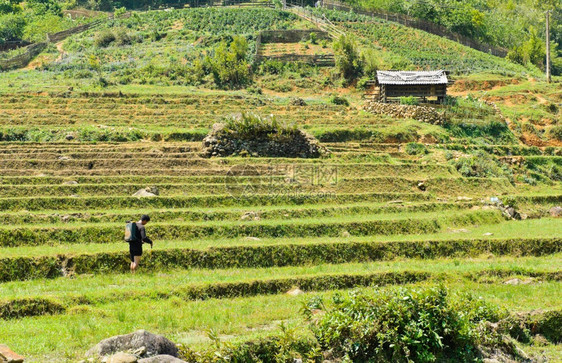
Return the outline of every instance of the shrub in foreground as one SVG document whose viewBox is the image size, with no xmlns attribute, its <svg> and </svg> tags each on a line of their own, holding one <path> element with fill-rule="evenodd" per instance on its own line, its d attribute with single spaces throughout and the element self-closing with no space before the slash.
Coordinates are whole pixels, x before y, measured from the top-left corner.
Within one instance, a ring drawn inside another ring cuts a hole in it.
<svg viewBox="0 0 562 363">
<path fill-rule="evenodd" d="M 326 304 L 317 296 L 304 303 L 303 312 L 312 323 L 299 329 L 282 324 L 279 331 L 268 337 L 239 343 L 221 342 L 216 331 L 209 332 L 209 336 L 215 344 L 205 351 L 196 352 L 187 347 L 180 348 L 180 356 L 185 360 L 199 363 L 216 362 L 292 362 L 299 360 L 306 362 L 412 362 L 460 362 L 479 361 L 492 356 L 501 356 L 512 361 L 521 360 L 514 345 L 499 327 L 511 318 L 506 311 L 469 294 L 451 296 L 443 286 L 418 289 L 406 288 L 384 290 L 379 288 L 363 292 L 353 291 L 344 295 L 336 293 L 331 303 Z M 547 317 L 537 318 L 540 324 L 550 326 L 559 322 L 559 312 L 555 312 Z"/>
<path fill-rule="evenodd" d="M 355 362 L 417 362 L 452 361 L 472 361 L 480 356 L 479 345 L 488 345 L 501 342 L 501 337 L 483 329 L 481 325 L 488 319 L 498 321 L 502 314 L 497 308 L 478 299 L 464 300 L 463 304 L 457 304 L 450 298 L 446 289 L 441 287 L 417 290 L 401 288 L 397 290 L 376 290 L 367 293 L 353 292 L 343 295 L 335 295 L 333 299 L 333 307 L 327 311 L 312 325 L 312 329 L 322 349 L 331 351 L 338 358 L 343 358 Z M 311 301 L 304 310 L 310 312 L 314 309 L 322 308 L 324 304 L 318 301 Z"/>
</svg>

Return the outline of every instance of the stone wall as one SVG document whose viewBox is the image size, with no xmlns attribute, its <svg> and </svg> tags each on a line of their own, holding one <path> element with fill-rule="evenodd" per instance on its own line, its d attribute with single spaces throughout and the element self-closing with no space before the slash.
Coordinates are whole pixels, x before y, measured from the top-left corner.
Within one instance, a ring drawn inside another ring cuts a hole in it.
<svg viewBox="0 0 562 363">
<path fill-rule="evenodd" d="M 441 125 L 445 123 L 445 117 L 433 108 L 428 106 L 418 106 L 408 105 L 392 104 L 376 102 L 369 102 L 364 109 L 368 112 L 375 114 L 387 115 L 394 118 L 409 119 L 414 119 L 419 121 L 437 125 Z"/>
</svg>

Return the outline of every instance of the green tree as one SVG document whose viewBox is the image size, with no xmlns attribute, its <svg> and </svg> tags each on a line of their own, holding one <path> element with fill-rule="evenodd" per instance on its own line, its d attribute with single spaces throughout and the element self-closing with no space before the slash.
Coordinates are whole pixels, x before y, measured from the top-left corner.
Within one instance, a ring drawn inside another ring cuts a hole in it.
<svg viewBox="0 0 562 363">
<path fill-rule="evenodd" d="M 16 13 L 20 11 L 21 9 L 19 6 L 19 1 L 15 0 L 0 0 L 0 14 L 7 14 Z"/>
<path fill-rule="evenodd" d="M 0 42 L 5 41 L 10 41 L 19 40 L 23 37 L 24 29 L 26 24 L 25 20 L 22 15 L 16 14 L 9 14 L 5 15 L 0 15 Z"/>
<path fill-rule="evenodd" d="M 346 81 L 350 82 L 362 75 L 364 64 L 364 58 L 360 55 L 356 39 L 349 35 L 341 35 L 333 44 L 335 55 L 336 66 L 340 74 Z"/>
<path fill-rule="evenodd" d="M 533 26 L 529 30 L 529 37 L 527 41 L 520 45 L 512 48 L 507 57 L 512 61 L 524 65 L 529 64 L 533 64 L 542 69 L 545 68 L 546 47 L 544 41 L 539 36 L 537 31 Z"/>
<path fill-rule="evenodd" d="M 235 36 L 230 44 L 223 41 L 215 48 L 214 53 L 207 61 L 215 82 L 220 88 L 238 88 L 243 86 L 250 82 L 251 78 L 250 67 L 246 59 L 248 48 L 247 40 L 243 37 Z"/>
<path fill-rule="evenodd" d="M 27 0 L 27 6 L 33 10 L 34 14 L 39 15 L 51 14 L 55 15 L 62 16 L 62 10 L 60 4 L 55 0 Z"/>
</svg>

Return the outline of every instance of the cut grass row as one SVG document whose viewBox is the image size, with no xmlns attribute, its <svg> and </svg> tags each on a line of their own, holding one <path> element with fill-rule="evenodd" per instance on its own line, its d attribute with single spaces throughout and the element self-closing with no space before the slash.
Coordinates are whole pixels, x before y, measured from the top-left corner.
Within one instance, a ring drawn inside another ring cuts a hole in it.
<svg viewBox="0 0 562 363">
<path fill-rule="evenodd" d="M 221 195 L 199 196 L 182 196 L 143 198 L 121 197 L 55 197 L 13 198 L 0 198 L 0 210 L 7 211 L 30 211 L 53 210 L 123 209 L 186 208 L 230 207 L 235 206 L 243 207 L 275 205 L 298 205 L 320 203 L 347 203 L 370 202 L 411 201 L 428 201 L 433 199 L 429 194 L 415 193 L 340 193 L 336 194 L 314 193 L 288 194 L 284 195 L 260 194 L 244 195 L 238 198 L 225 193 Z"/>
<path fill-rule="evenodd" d="M 428 202 L 424 203 L 401 203 L 397 204 L 379 203 L 350 203 L 345 205 L 335 204 L 316 204 L 293 206 L 261 206 L 252 209 L 228 208 L 202 209 L 195 208 L 183 209 L 168 209 L 164 210 L 156 209 L 144 209 L 143 213 L 150 215 L 153 220 L 161 222 L 181 221 L 228 221 L 241 220 L 245 213 L 252 212 L 248 219 L 280 219 L 285 218 L 289 219 L 368 214 L 449 211 L 457 211 L 474 207 L 477 203 L 467 202 L 452 203 L 436 202 Z M 0 213 L 0 225 L 12 225 L 36 223 L 40 224 L 75 223 L 83 222 L 94 223 L 116 223 L 139 218 L 137 208 L 127 210 L 114 210 L 110 211 L 96 210 L 40 211 L 36 212 Z"/>
<path fill-rule="evenodd" d="M 155 183 L 149 184 L 158 188 L 160 195 L 164 196 L 185 195 L 214 195 L 227 192 L 236 195 L 242 195 L 250 188 L 253 193 L 269 193 L 276 194 L 301 192 L 322 192 L 345 193 L 368 191 L 373 192 L 421 192 L 418 188 L 419 179 L 410 179 L 399 177 L 369 177 L 349 179 L 331 173 L 326 176 L 307 173 L 303 175 L 298 175 L 294 178 L 277 176 L 254 178 L 225 176 L 223 180 L 216 183 L 197 183 L 165 184 Z M 139 183 L 131 184 L 105 184 L 53 185 L 0 185 L 0 196 L 5 198 L 42 196 L 46 195 L 55 196 L 86 195 L 91 196 L 129 196 L 148 185 Z M 442 195 L 445 190 L 448 194 L 484 195 L 492 193 L 502 194 L 515 190 L 506 178 L 472 178 L 450 177 L 448 178 L 428 178 L 424 180 L 425 190 Z"/>
<path fill-rule="evenodd" d="M 149 143 L 145 144 L 131 143 L 94 143 L 96 144 L 70 142 L 58 143 L 38 143 L 28 142 L 24 143 L 12 142 L 8 143 L 0 142 L 0 153 L 14 158 L 14 155 L 29 155 L 45 157 L 59 156 L 62 154 L 73 157 L 91 157 L 98 154 L 114 158 L 121 155 L 131 158 L 138 156 L 158 157 L 162 155 L 185 154 L 194 153 L 201 150 L 201 143 L 186 142 L 180 143 Z M 515 145 L 475 145 L 453 144 L 441 144 L 436 146 L 425 146 L 431 149 L 435 148 L 454 151 L 471 152 L 478 150 L 483 150 L 489 153 L 500 156 L 539 156 L 544 154 L 547 150 L 543 148 Z M 357 151 L 382 152 L 406 156 L 403 152 L 403 145 L 368 142 L 327 142 L 323 144 L 334 152 Z M 557 155 L 562 151 L 561 147 L 553 147 L 548 149 L 550 155 Z"/>
<path fill-rule="evenodd" d="M 167 290 L 170 296 L 187 286 L 204 286 L 202 285 L 277 279 L 297 278 L 331 275 L 362 275 L 392 273 L 431 273 L 435 278 L 447 276 L 448 281 L 467 278 L 473 281 L 489 282 L 515 275 L 560 280 L 562 276 L 560 265 L 562 253 L 537 257 L 515 257 L 511 256 L 493 257 L 486 256 L 469 258 L 407 259 L 408 258 L 376 262 L 367 261 L 355 263 L 331 264 L 259 268 L 208 269 L 191 268 L 160 271 L 144 267 L 136 276 L 129 273 L 120 274 L 78 275 L 73 277 L 50 280 L 38 279 L 20 282 L 9 282 L 0 284 L 0 294 L 4 300 L 12 300 L 20 298 L 36 298 L 45 297 L 54 298 L 61 304 L 82 302 L 86 298 L 89 304 L 120 299 L 119 294 L 131 298 L 150 295 L 152 291 L 156 296 L 165 295 Z M 301 288 L 301 284 L 293 284 Z"/>
<path fill-rule="evenodd" d="M 76 361 L 82 359 L 85 351 L 101 340 L 111 336 L 130 333 L 140 327 L 166 336 L 176 343 L 199 347 L 211 344 L 204 331 L 211 330 L 220 333 L 222 340 L 246 339 L 272 333 L 281 321 L 297 326 L 305 325 L 300 312 L 303 303 L 313 296 L 308 293 L 300 296 L 276 295 L 223 299 L 187 301 L 179 297 L 156 300 L 152 297 L 119 301 L 91 306 L 82 305 L 69 309 L 68 314 L 40 316 L 14 320 L 0 326 L 0 334 L 11 348 L 26 356 L 29 362 L 60 361 Z M 513 311 L 527 311 L 539 308 L 548 310 L 559 308 L 561 282 L 552 282 L 515 286 L 499 284 L 482 284 L 463 281 L 446 285 L 452 293 L 471 293 Z M 313 293 L 328 300 L 341 290 Z M 412 287 L 426 287 L 434 284 L 421 283 L 407 286 Z"/>
<path fill-rule="evenodd" d="M 488 276 L 486 283 L 491 283 L 490 278 L 503 279 L 516 276 L 525 277 L 531 277 L 540 281 L 562 281 L 562 271 L 542 271 L 538 270 L 528 271 L 519 269 L 496 269 L 475 271 L 464 275 L 457 273 L 444 272 L 439 274 L 432 272 L 405 270 L 394 272 L 357 273 L 325 274 L 308 274 L 304 276 L 297 276 L 293 274 L 289 277 L 276 276 L 268 279 L 258 279 L 213 283 L 193 284 L 179 281 L 178 285 L 167 286 L 160 284 L 149 290 L 141 288 L 126 291 L 122 289 L 103 289 L 104 293 L 95 295 L 84 295 L 72 293 L 67 291 L 64 295 L 53 298 L 49 292 L 40 297 L 6 299 L 0 300 L 0 319 L 11 319 L 31 316 L 64 313 L 68 307 L 113 302 L 125 299 L 136 299 L 146 297 L 161 299 L 179 297 L 185 300 L 201 300 L 213 298 L 229 298 L 276 294 L 283 293 L 294 287 L 298 287 L 304 291 L 320 291 L 336 289 L 347 289 L 368 286 L 380 286 L 413 283 L 430 280 L 439 281 L 466 278 L 472 278 L 476 274 Z M 49 298 L 45 299 L 46 294 Z"/>
<path fill-rule="evenodd" d="M 489 254 L 497 256 L 546 256 L 562 252 L 562 242 L 559 237 L 549 238 L 458 239 L 440 240 L 396 241 L 361 241 L 347 242 L 339 241 L 296 244 L 282 244 L 240 245 L 199 249 L 187 248 L 170 248 L 147 251 L 143 264 L 148 270 L 165 271 L 172 268 L 205 268 L 209 269 L 312 265 L 326 263 L 344 263 L 389 260 L 396 258 L 411 258 L 430 259 L 446 257 L 453 258 L 463 258 Z M 73 252 L 68 254 L 9 257 L 0 259 L 1 270 L 0 281 L 5 281 L 59 277 L 65 274 L 80 274 L 126 272 L 128 268 L 127 246 L 123 245 L 121 251 L 105 252 L 96 252 L 84 254 Z"/>
<path fill-rule="evenodd" d="M 436 233 L 446 226 L 467 226 L 477 224 L 487 224 L 501 222 L 503 218 L 499 210 L 477 210 L 451 213 L 442 219 L 440 212 L 426 213 L 374 214 L 370 215 L 306 218 L 295 220 L 279 219 L 255 221 L 218 221 L 167 223 L 156 223 L 151 226 L 151 235 L 158 239 L 193 239 L 214 237 L 219 238 L 228 238 L 245 236 L 264 237 L 301 237 L 324 236 L 333 237 L 340 236 L 344 233 L 357 236 L 384 234 L 411 234 Z M 77 225 L 50 224 L 19 225 L 0 228 L 0 246 L 9 247 L 58 243 L 111 243 L 123 239 L 123 224 L 109 223 L 85 223 Z"/>
<path fill-rule="evenodd" d="M 356 176 L 360 173 L 365 176 L 389 175 L 404 176 L 443 176 L 458 175 L 451 166 L 439 164 L 432 165 L 396 163 L 351 163 L 344 161 L 338 164 L 337 159 L 314 160 L 298 159 L 237 158 L 221 159 L 200 159 L 189 160 L 165 159 L 151 164 L 151 168 L 142 171 L 144 176 L 172 176 L 183 175 L 187 176 L 208 175 L 218 175 L 225 176 L 227 172 L 265 175 L 269 173 L 287 173 L 299 168 L 305 168 L 302 172 L 311 171 L 306 168 L 330 168 L 327 172 L 333 169 L 340 174 L 345 175 L 349 172 Z M 100 175 L 123 175 L 132 176 L 138 174 L 137 163 L 128 159 L 97 159 L 93 160 L 44 161 L 38 160 L 21 160 L 3 161 L 1 169 L 3 176 L 15 176 L 19 177 L 41 173 L 51 175 L 88 176 L 91 172 Z M 231 170 L 232 166 L 237 168 Z"/>
<path fill-rule="evenodd" d="M 209 248 L 234 247 L 249 247 L 295 245 L 305 245 L 343 243 L 361 243 L 409 242 L 423 244 L 424 241 L 479 240 L 486 238 L 490 240 L 518 240 L 525 239 L 530 240 L 560 238 L 560 222 L 555 218 L 542 218 L 540 219 L 529 219 L 522 221 L 504 221 L 500 223 L 478 225 L 461 229 L 449 228 L 438 233 L 419 235 L 399 235 L 387 236 L 381 235 L 358 237 L 349 237 L 275 238 L 250 238 L 246 237 L 225 239 L 218 238 L 190 240 L 157 240 L 154 251 L 159 250 L 192 249 L 204 250 Z M 61 255 L 65 258 L 83 254 L 91 255 L 109 253 L 122 253 L 125 257 L 128 252 L 128 245 L 121 242 L 114 243 L 90 244 L 53 244 L 53 245 L 9 247 L 0 248 L 0 255 L 5 258 L 23 258 L 55 257 Z"/>
<path fill-rule="evenodd" d="M 451 213 L 443 219 L 439 212 L 419 214 L 413 213 L 365 215 L 292 220 L 281 219 L 246 222 L 218 221 L 172 223 L 158 223 L 151 226 L 151 235 L 157 239 L 182 239 L 186 240 L 212 237 L 219 238 L 226 238 L 250 236 L 257 237 L 307 237 L 320 236 L 335 237 L 347 233 L 354 236 L 434 233 L 440 231 L 446 226 L 464 226 L 495 223 L 504 220 L 499 210 L 478 210 L 472 211 Z M 56 243 L 111 243 L 123 239 L 123 224 L 95 223 L 86 223 L 78 225 L 27 225 L 0 227 L 0 247 L 10 247 L 32 245 L 46 245 Z"/>
<path fill-rule="evenodd" d="M 378 202 L 412 202 L 431 201 L 436 199 L 430 194 L 418 192 L 414 193 L 395 193 L 389 192 L 379 193 L 357 192 L 355 193 L 326 193 L 318 192 L 314 193 L 276 194 L 258 194 L 235 196 L 227 194 L 202 196 L 182 196 L 145 198 L 121 197 L 42 197 L 0 198 L 0 210 L 9 211 L 87 210 L 116 209 L 135 209 L 187 208 L 242 207 L 281 205 L 294 205 L 339 203 Z M 509 203 L 522 204 L 529 204 L 552 205 L 562 203 L 562 193 L 551 194 L 531 195 L 527 194 L 506 196 Z"/>
</svg>

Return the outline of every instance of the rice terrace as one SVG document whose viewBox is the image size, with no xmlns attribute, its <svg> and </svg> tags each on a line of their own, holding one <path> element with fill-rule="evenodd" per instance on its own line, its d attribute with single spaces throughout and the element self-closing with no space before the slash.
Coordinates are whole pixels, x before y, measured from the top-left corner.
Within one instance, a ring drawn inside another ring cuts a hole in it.
<svg viewBox="0 0 562 363">
<path fill-rule="evenodd" d="M 157 0 L 0 0 L 0 362 L 324 362 L 562 362 L 562 3 L 558 0 L 341 0 L 298 0 Z"/>
</svg>

